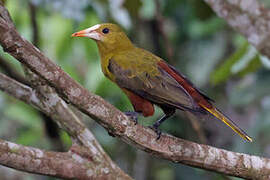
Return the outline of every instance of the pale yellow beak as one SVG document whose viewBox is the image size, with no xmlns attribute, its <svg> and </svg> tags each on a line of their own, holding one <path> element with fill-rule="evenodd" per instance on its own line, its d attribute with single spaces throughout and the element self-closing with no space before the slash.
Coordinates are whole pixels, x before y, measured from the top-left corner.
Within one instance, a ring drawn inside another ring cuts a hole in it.
<svg viewBox="0 0 270 180">
<path fill-rule="evenodd" d="M 103 36 L 98 31 L 97 33 L 97 29 L 101 26 L 98 24 L 96 25 L 91 27 L 84 30 L 82 30 L 78 32 L 72 34 L 72 37 L 88 37 L 95 40 L 102 40 Z"/>
</svg>

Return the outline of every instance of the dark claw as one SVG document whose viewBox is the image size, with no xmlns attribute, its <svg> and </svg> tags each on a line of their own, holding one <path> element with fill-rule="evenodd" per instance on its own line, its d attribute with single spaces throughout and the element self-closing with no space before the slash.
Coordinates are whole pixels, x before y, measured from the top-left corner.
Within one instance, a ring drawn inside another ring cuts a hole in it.
<svg viewBox="0 0 270 180">
<path fill-rule="evenodd" d="M 126 116 L 127 115 L 133 122 L 134 120 L 135 125 L 139 124 L 138 123 L 138 117 L 139 113 L 138 112 L 130 111 L 126 111 L 128 112 L 124 112 Z"/>
<path fill-rule="evenodd" d="M 156 140 L 160 139 L 161 135 L 161 130 L 158 129 L 158 128 L 162 123 L 163 122 L 170 117 L 175 113 L 175 109 L 166 109 L 166 112 L 164 109 L 165 114 L 151 126 L 147 126 L 149 127 L 155 131 L 157 135 L 157 139 Z"/>
<path fill-rule="evenodd" d="M 108 131 L 109 136 L 114 137 L 116 136 L 112 133 Z"/>
<path fill-rule="evenodd" d="M 150 128 L 155 131 L 155 132 L 157 135 L 156 141 L 157 140 L 159 140 L 161 136 L 161 132 L 162 133 L 160 129 L 157 129 L 159 128 L 155 126 L 155 124 L 151 126 L 147 126 Z"/>
</svg>

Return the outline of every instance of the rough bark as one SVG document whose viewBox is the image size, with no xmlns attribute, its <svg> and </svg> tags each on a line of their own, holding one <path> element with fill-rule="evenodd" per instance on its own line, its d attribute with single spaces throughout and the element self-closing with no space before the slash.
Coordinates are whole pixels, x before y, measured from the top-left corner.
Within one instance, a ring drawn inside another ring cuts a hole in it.
<svg viewBox="0 0 270 180">
<path fill-rule="evenodd" d="M 225 19 L 228 24 L 238 32 L 242 34 L 248 41 L 252 45 L 258 50 L 261 54 L 270 58 L 270 10 L 266 8 L 256 0 L 204 0 L 216 13 L 219 16 Z"/>
<path fill-rule="evenodd" d="M 9 26 L 3 15 L 0 19 L 0 43 L 6 52 L 7 52 L 45 80 L 46 83 L 52 87 L 68 102 L 72 104 L 80 110 L 94 119 L 111 133 L 126 142 L 151 154 L 171 161 L 218 172 L 247 179 L 270 179 L 270 160 L 265 158 L 239 153 L 224 150 L 205 145 L 198 144 L 164 134 L 157 141 L 155 132 L 140 125 L 136 125 L 131 121 L 121 112 L 98 96 L 91 93 L 84 88 L 67 75 L 64 71 L 50 60 L 29 42 L 22 38 L 12 26 Z M 3 13 L 3 7 L 0 7 L 0 14 Z"/>
<path fill-rule="evenodd" d="M 110 169 L 97 166 L 86 158 L 81 157 L 81 154 L 77 154 L 71 151 L 69 152 L 54 152 L 41 150 L 36 148 L 28 147 L 9 142 L 8 141 L 0 140 L 0 161 L 2 165 L 20 170 L 27 172 L 51 176 L 68 179 L 114 179 L 118 178 L 112 173 L 110 173 Z"/>
<path fill-rule="evenodd" d="M 87 174 L 87 170 L 83 164 L 89 162 L 79 162 L 84 160 L 78 156 L 73 155 L 73 158 L 71 153 L 64 153 L 44 151 L 36 148 L 29 147 L 23 146 L 2 140 L 0 140 L 0 162 L 6 166 L 20 170 L 33 173 L 46 175 L 59 177 L 66 178 L 72 178 L 77 177 L 78 172 L 83 179 L 90 178 Z M 96 167 L 91 167 L 94 169 Z"/>
</svg>

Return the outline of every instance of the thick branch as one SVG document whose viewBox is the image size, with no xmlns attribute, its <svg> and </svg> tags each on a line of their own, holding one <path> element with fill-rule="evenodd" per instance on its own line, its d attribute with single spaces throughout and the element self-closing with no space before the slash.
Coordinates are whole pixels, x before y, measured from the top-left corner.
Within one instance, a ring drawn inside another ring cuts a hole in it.
<svg viewBox="0 0 270 180">
<path fill-rule="evenodd" d="M 108 171 L 108 169 L 96 165 L 87 160 L 86 160 L 76 153 L 70 152 L 63 153 L 59 152 L 44 151 L 36 148 L 28 147 L 12 143 L 4 140 L 0 140 L 0 164 L 9 167 L 28 172 L 68 179 L 104 179 L 108 179 L 113 178 Z"/>
<path fill-rule="evenodd" d="M 249 43 L 256 47 L 259 52 L 264 55 L 270 58 L 270 10 L 265 8 L 256 0 L 203 0 L 210 5 L 212 9 L 216 12 L 217 15 L 225 19 L 229 25 L 242 34 L 247 39 Z"/>
<path fill-rule="evenodd" d="M 7 28 L 7 23 L 4 19 L 0 19 L 0 43 L 4 48 L 4 50 L 13 56 L 49 83 L 53 87 L 57 90 L 59 94 L 83 112 L 96 120 L 111 133 L 128 143 L 133 145 L 149 153 L 168 160 L 218 172 L 234 176 L 238 176 L 248 179 L 268 179 L 270 174 L 270 160 L 265 158 L 227 151 L 209 146 L 198 144 L 163 134 L 157 142 L 155 133 L 150 129 L 138 125 L 134 125 L 126 116 L 114 107 L 105 101 L 100 97 L 89 92 L 71 78 L 62 70 L 46 57 L 30 43 L 22 38 L 14 28 Z"/>
</svg>

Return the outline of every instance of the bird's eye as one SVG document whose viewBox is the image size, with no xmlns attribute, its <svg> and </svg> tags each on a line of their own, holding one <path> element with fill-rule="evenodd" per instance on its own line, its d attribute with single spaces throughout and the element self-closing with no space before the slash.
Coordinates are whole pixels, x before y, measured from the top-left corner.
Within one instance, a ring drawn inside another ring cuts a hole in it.
<svg viewBox="0 0 270 180">
<path fill-rule="evenodd" d="M 101 31 L 105 34 L 109 33 L 109 29 L 107 28 L 105 28 Z"/>
</svg>

